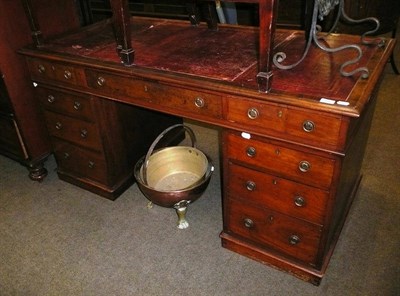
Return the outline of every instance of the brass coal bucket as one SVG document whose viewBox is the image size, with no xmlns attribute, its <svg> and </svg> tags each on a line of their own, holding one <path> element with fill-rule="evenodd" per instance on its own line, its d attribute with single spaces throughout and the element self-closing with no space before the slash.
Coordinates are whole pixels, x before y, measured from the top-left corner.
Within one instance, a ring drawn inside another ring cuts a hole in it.
<svg viewBox="0 0 400 296">
<path fill-rule="evenodd" d="M 208 186 L 214 168 L 210 158 L 201 151 L 196 148 L 196 139 L 194 133 L 188 126 L 182 124 L 178 124 L 170 127 L 163 131 L 154 141 L 146 154 L 135 164 L 134 173 L 138 185 L 143 194 L 153 203 L 163 207 L 174 207 L 178 216 L 178 229 L 186 229 L 189 225 L 186 219 L 187 206 L 200 197 Z M 189 134 L 192 146 L 177 146 L 164 148 L 154 151 L 155 147 L 161 139 L 172 130 L 179 127 L 182 128 Z"/>
</svg>

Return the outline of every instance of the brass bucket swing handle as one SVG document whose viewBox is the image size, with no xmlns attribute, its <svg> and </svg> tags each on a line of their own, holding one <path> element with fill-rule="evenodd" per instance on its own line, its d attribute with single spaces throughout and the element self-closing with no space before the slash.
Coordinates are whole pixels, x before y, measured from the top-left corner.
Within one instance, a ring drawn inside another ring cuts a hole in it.
<svg viewBox="0 0 400 296">
<path fill-rule="evenodd" d="M 155 148 L 159 141 L 168 133 L 172 130 L 179 127 L 183 128 L 189 135 L 191 140 L 192 146 L 194 148 L 196 148 L 196 138 L 194 133 L 192 129 L 187 126 L 183 124 L 178 124 L 171 126 L 166 129 L 158 135 L 151 145 L 146 155 L 142 168 L 143 181 L 145 185 L 148 185 L 147 178 L 147 169 L 150 156 L 152 155 Z"/>
</svg>

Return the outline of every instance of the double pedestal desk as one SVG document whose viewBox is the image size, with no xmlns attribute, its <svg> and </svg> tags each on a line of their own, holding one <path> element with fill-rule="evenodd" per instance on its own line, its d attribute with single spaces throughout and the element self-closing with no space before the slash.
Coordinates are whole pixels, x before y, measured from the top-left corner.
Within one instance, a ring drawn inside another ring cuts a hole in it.
<svg viewBox="0 0 400 296">
<path fill-rule="evenodd" d="M 39 47 L 24 48 L 20 51 L 26 57 L 38 100 L 42 103 L 61 178 L 112 199 L 127 187 L 127 180 L 132 180 L 133 159 L 140 156 L 134 146 L 142 140 L 142 136 L 126 135 L 126 131 L 134 121 L 136 130 L 149 129 L 162 119 L 166 126 L 183 117 L 221 127 L 220 145 L 222 153 L 223 229 L 220 235 L 223 247 L 288 272 L 302 279 L 318 285 L 323 276 L 360 181 L 360 169 L 383 70 L 392 51 L 394 42 L 389 39 L 384 47 L 362 45 L 363 54 L 359 64 L 369 68 L 369 77 L 364 79 L 357 74 L 349 77 L 341 76 L 339 67 L 355 53 L 350 49 L 332 55 L 313 46 L 304 61 L 292 70 L 273 69 L 273 80 L 269 91 L 261 91 L 256 77 L 258 72 L 258 28 L 222 25 L 214 32 L 203 25 L 194 26 L 182 21 L 136 18 L 131 19 L 132 41 L 135 51 L 135 64 L 129 67 L 122 64 L 115 49 L 115 41 L 111 22 L 105 21 L 47 42 Z M 288 61 L 298 58 L 304 46 L 304 31 L 276 30 L 273 50 L 286 52 Z M 325 46 L 337 47 L 343 44 L 359 43 L 359 37 L 347 35 L 325 35 Z"/>
</svg>

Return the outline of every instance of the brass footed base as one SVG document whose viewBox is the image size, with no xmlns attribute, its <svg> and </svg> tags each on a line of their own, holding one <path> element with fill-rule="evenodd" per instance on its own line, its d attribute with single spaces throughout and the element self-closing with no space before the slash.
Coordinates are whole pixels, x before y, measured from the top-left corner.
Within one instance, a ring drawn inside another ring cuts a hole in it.
<svg viewBox="0 0 400 296">
<path fill-rule="evenodd" d="M 174 207 L 178 216 L 178 221 L 177 225 L 178 229 L 185 229 L 189 227 L 189 224 L 187 220 L 186 221 L 186 216 L 187 208 L 190 202 L 191 201 L 183 200 L 174 205 Z"/>
</svg>

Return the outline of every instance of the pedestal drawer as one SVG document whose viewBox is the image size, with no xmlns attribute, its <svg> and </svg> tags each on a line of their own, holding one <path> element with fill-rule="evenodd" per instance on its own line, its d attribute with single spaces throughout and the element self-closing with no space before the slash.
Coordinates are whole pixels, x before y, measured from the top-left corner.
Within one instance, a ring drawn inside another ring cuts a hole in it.
<svg viewBox="0 0 400 296">
<path fill-rule="evenodd" d="M 33 80 L 50 81 L 65 83 L 69 85 L 80 86 L 84 86 L 85 84 L 84 72 L 82 68 L 55 62 L 39 59 L 27 58 L 28 66 Z"/>
<path fill-rule="evenodd" d="M 295 182 L 268 174 L 249 169 L 229 162 L 228 173 L 229 178 L 228 195 L 232 197 L 237 197 L 245 200 L 251 203 L 260 205 L 291 216 L 299 218 L 318 224 L 322 225 L 324 220 L 326 207 L 329 196 L 329 192 Z"/>
<path fill-rule="evenodd" d="M 277 135 L 280 137 L 323 148 L 333 149 L 342 147 L 343 143 L 340 134 L 342 124 L 342 120 L 341 116 L 335 116 L 331 114 L 325 114 L 279 104 L 275 104 L 240 98 L 241 97 L 227 96 L 227 109 L 226 116 L 229 121 L 246 127 L 244 131 L 259 133 L 263 135 Z"/>
<path fill-rule="evenodd" d="M 229 133 L 226 138 L 227 142 L 226 144 L 229 158 L 235 160 L 239 161 L 275 174 L 282 177 L 301 182 L 305 184 L 321 188 L 329 189 L 334 172 L 335 160 L 308 153 L 287 148 L 287 147 L 245 138 Z"/>
<path fill-rule="evenodd" d="M 36 95 L 39 100 L 44 108 L 48 110 L 53 111 L 71 116 L 89 121 L 95 121 L 91 105 L 91 98 L 72 92 L 64 92 L 56 90 L 50 88 L 36 87 Z"/>
<path fill-rule="evenodd" d="M 317 257 L 322 227 L 305 221 L 287 216 L 266 208 L 253 206 L 245 202 L 234 199 L 228 199 L 226 207 L 230 213 L 226 222 L 227 231 L 241 237 L 247 241 L 262 245 L 264 247 L 270 248 L 311 265 L 317 264 Z"/>
<path fill-rule="evenodd" d="M 102 147 L 101 141 L 96 125 L 94 123 L 76 119 L 71 117 L 48 111 L 45 111 L 45 114 L 48 130 L 51 136 L 60 138 L 74 143 L 81 146 L 95 150 L 101 151 Z"/>
<path fill-rule="evenodd" d="M 53 147 L 59 170 L 72 175 L 95 180 L 103 184 L 108 184 L 108 180 L 107 176 L 108 172 L 105 160 L 101 153 L 93 152 L 66 142 L 59 140 L 53 139 Z"/>
<path fill-rule="evenodd" d="M 285 124 L 287 109 L 286 105 L 281 105 L 250 100 L 246 100 L 242 98 L 228 97 L 227 101 L 228 111 L 226 112 L 228 121 L 236 122 L 246 127 L 246 131 L 253 132 L 253 131 L 265 133 L 270 130 L 281 132 L 285 132 Z"/>
</svg>

